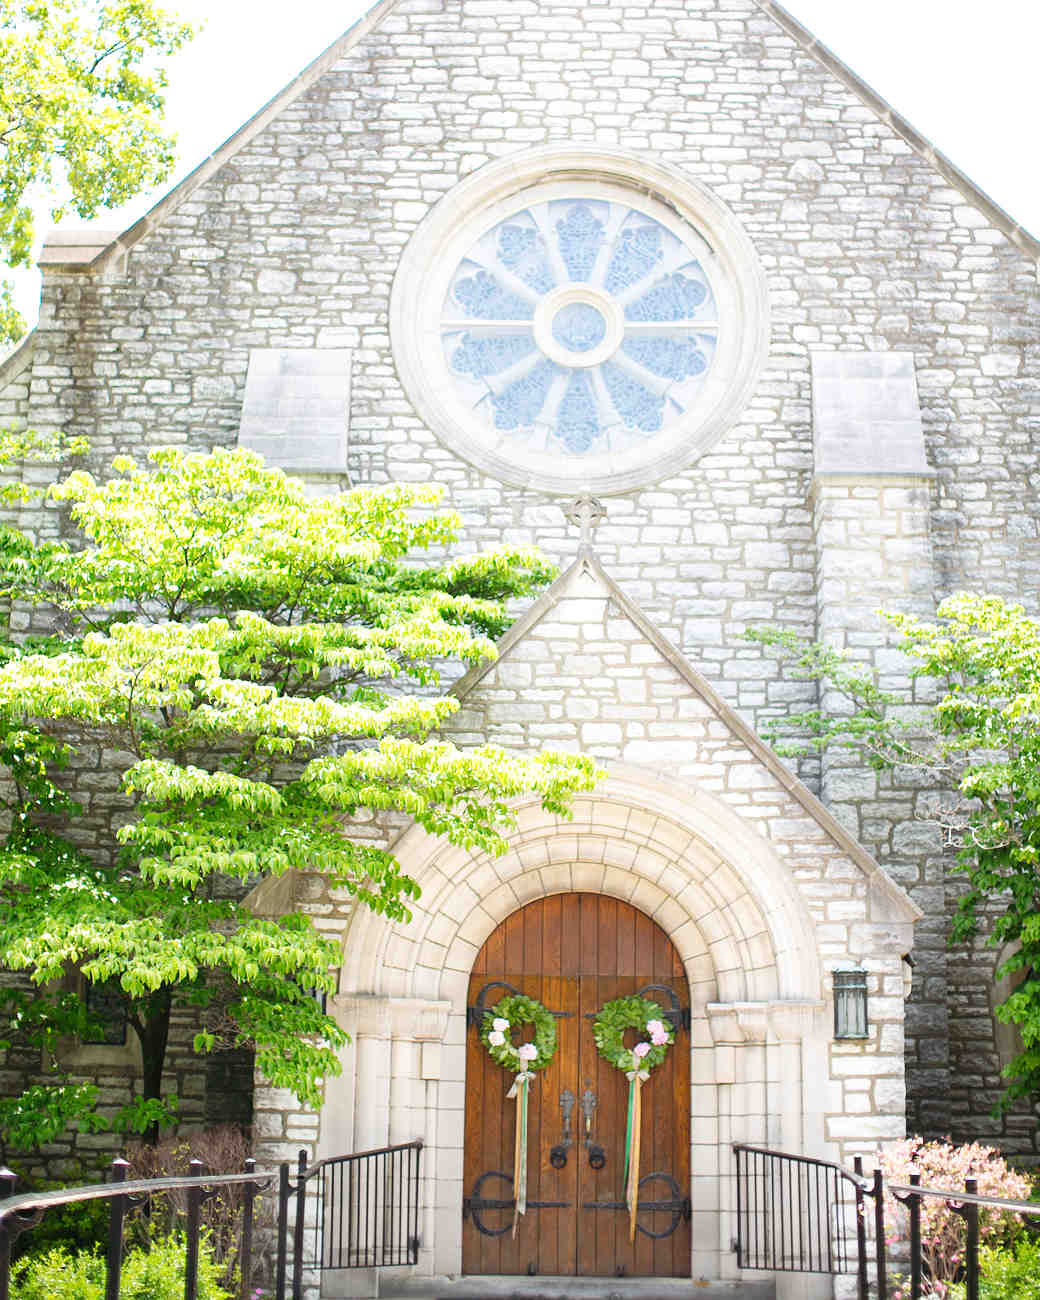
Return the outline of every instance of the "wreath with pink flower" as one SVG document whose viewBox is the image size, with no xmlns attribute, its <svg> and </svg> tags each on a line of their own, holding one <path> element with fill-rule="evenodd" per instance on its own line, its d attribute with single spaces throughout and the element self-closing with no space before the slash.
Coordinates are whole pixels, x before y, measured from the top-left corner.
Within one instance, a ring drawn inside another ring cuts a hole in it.
<svg viewBox="0 0 1040 1300">
<path fill-rule="evenodd" d="M 541 1002 L 522 994 L 504 996 L 492 1010 L 486 1011 L 480 1035 L 494 1062 L 515 1073 L 533 1074 L 549 1065 L 557 1051 L 557 1036 L 554 1016 Z M 517 1045 L 512 1040 L 513 1031 L 524 1024 L 534 1024 L 534 1040 Z"/>
<path fill-rule="evenodd" d="M 630 996 L 607 1002 L 597 1014 L 594 1024 L 594 1038 L 599 1054 L 613 1066 L 629 1075 L 636 1071 L 645 1077 L 665 1060 L 669 1046 L 674 1042 L 674 1034 L 665 1017 L 665 1011 L 656 1003 L 640 996 Z M 633 1028 L 643 1037 L 630 1048 L 624 1045 L 624 1033 Z"/>
</svg>

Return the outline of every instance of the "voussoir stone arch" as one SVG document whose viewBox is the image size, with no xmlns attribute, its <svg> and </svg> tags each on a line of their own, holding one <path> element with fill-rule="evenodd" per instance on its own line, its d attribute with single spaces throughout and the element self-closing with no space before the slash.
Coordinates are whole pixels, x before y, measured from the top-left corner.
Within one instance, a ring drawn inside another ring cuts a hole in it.
<svg viewBox="0 0 1040 1300">
<path fill-rule="evenodd" d="M 790 871 L 770 843 L 713 795 L 619 763 L 593 793 L 576 798 L 570 820 L 546 813 L 535 800 L 519 802 L 507 852 L 498 858 L 461 849 L 413 827 L 396 842 L 395 853 L 403 869 L 417 881 L 422 891 L 409 924 L 395 924 L 358 910 L 344 935 L 341 989 L 368 995 L 463 1003 L 469 974 L 482 943 L 507 916 L 535 898 L 570 891 L 605 893 L 631 903 L 655 920 L 671 938 L 687 968 L 694 1004 L 820 997 L 821 979 L 813 925 Z"/>
</svg>

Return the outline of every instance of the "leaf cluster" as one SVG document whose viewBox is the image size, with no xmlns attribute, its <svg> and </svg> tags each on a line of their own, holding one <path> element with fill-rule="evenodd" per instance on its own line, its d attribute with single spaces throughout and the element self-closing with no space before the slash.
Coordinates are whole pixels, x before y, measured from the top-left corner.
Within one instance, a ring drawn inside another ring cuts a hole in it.
<svg viewBox="0 0 1040 1300">
<path fill-rule="evenodd" d="M 596 1015 L 593 1028 L 595 1045 L 601 1056 L 615 1068 L 627 1072 L 633 1070 L 650 1071 L 663 1063 L 675 1034 L 669 1029 L 669 1043 L 649 1044 L 648 1020 L 659 1020 L 667 1027 L 664 1011 L 655 1001 L 634 995 L 608 1001 Z M 630 1029 L 635 1029 L 648 1041 L 649 1051 L 640 1061 L 624 1043 L 624 1033 Z"/>
<path fill-rule="evenodd" d="M 555 1057 L 557 1049 L 557 1033 L 554 1015 L 542 1002 L 523 994 L 515 994 L 502 997 L 494 1008 L 486 1011 L 480 1031 L 481 1040 L 495 1062 L 509 1071 L 535 1073 L 547 1067 Z M 512 1034 L 526 1024 L 531 1024 L 534 1029 L 532 1041 L 537 1050 L 537 1055 L 533 1060 L 525 1061 L 518 1055 L 518 1044 L 513 1043 Z M 490 1041 L 496 1018 L 509 1021 L 509 1028 L 504 1031 L 505 1042 L 497 1044 Z"/>
<path fill-rule="evenodd" d="M 150 0 L 0 0 L 0 261 L 12 267 L 31 265 L 34 236 L 34 205 L 42 197 L 50 198 L 52 219 L 59 220 L 69 207 L 82 218 L 93 218 L 100 209 L 114 207 L 165 179 L 174 165 L 173 140 L 162 128 L 161 117 L 166 77 L 162 61 L 188 41 L 193 32 Z M 25 327 L 13 306 L 9 283 L 0 284 L 0 344 L 17 339 Z"/>
</svg>

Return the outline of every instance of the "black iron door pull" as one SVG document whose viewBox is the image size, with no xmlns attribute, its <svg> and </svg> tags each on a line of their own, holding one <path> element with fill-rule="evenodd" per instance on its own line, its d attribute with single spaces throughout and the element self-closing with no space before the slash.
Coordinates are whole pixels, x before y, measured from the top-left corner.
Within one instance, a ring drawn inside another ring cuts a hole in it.
<svg viewBox="0 0 1040 1300">
<path fill-rule="evenodd" d="M 642 1177 L 639 1183 L 640 1193 L 638 1209 L 640 1215 L 667 1212 L 670 1216 L 670 1222 L 662 1229 L 656 1229 L 641 1222 L 637 1223 L 638 1232 L 655 1239 L 662 1239 L 674 1233 L 681 1222 L 689 1222 L 692 1216 L 690 1198 L 681 1196 L 680 1186 L 669 1173 L 655 1172 Z M 583 1209 L 620 1211 L 627 1208 L 625 1201 L 590 1201 L 583 1204 Z M 663 1182 L 670 1194 L 665 1198 L 653 1200 L 643 1197 L 643 1189 L 654 1182 Z"/>
<path fill-rule="evenodd" d="M 490 1170 L 479 1176 L 474 1185 L 471 1196 L 463 1198 L 462 1216 L 464 1220 L 471 1217 L 474 1227 L 483 1235 L 491 1237 L 503 1236 L 512 1229 L 511 1217 L 501 1228 L 489 1227 L 482 1218 L 482 1214 L 491 1211 L 513 1211 L 516 1201 L 511 1197 L 492 1198 L 483 1195 L 485 1184 L 494 1179 L 506 1185 L 506 1190 L 512 1191 L 513 1176 L 502 1171 Z M 570 1208 L 570 1202 L 528 1200 L 527 1205 L 528 1210 L 541 1209 Z"/>
<path fill-rule="evenodd" d="M 560 1142 L 552 1147 L 549 1158 L 553 1169 L 563 1169 L 567 1163 L 567 1151 L 573 1144 L 571 1133 L 571 1117 L 575 1101 L 574 1094 L 567 1089 L 563 1089 L 560 1095 L 560 1106 L 562 1114 L 562 1134 Z"/>
<path fill-rule="evenodd" d="M 602 1169 L 606 1163 L 606 1153 L 603 1148 L 592 1140 L 592 1123 L 597 1104 L 597 1098 L 592 1089 L 587 1087 L 581 1096 L 581 1103 L 585 1124 L 585 1144 L 588 1155 L 588 1162 L 591 1168 L 595 1170 Z"/>
</svg>

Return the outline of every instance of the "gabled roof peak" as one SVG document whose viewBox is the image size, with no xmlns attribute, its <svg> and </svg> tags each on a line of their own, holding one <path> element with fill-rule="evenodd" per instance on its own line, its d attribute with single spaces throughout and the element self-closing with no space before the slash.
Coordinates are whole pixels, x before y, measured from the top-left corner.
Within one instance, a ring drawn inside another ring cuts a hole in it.
<svg viewBox="0 0 1040 1300">
<path fill-rule="evenodd" d="M 664 635 L 604 569 L 591 545 L 581 546 L 573 563 L 508 630 L 498 644 L 498 658 L 473 666 L 455 686 L 454 695 L 464 700 L 495 667 L 509 656 L 511 650 L 536 630 L 538 624 L 565 600 L 602 596 L 611 601 L 621 616 L 628 619 L 733 736 L 755 758 L 820 827 L 832 842 L 863 870 L 876 888 L 910 915 L 919 918 L 924 915 L 902 888 L 889 878 L 876 861 L 841 824 L 797 776 L 789 770 L 773 750 L 716 691 L 687 658 Z"/>
<path fill-rule="evenodd" d="M 372 31 L 402 0 L 378 0 L 366 15 L 324 51 L 225 142 L 168 193 L 153 208 L 119 236 L 110 238 L 110 232 L 87 232 L 93 239 L 68 239 L 69 232 L 52 232 L 45 242 L 40 264 L 59 267 L 100 270 L 160 225 L 173 211 L 263 130 L 274 117 L 308 89 L 346 53 Z M 774 0 L 750 0 L 805 51 L 858 98 L 937 171 L 1008 240 L 1030 258 L 1040 261 L 1040 240 L 1030 234 L 855 73 Z"/>
</svg>

